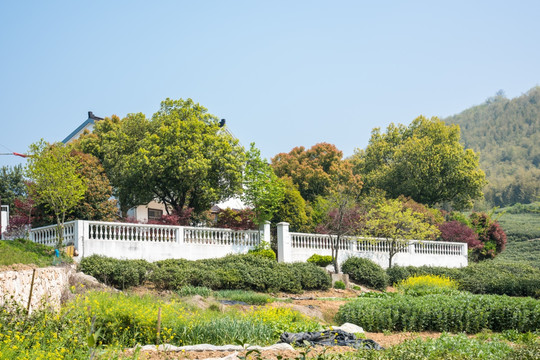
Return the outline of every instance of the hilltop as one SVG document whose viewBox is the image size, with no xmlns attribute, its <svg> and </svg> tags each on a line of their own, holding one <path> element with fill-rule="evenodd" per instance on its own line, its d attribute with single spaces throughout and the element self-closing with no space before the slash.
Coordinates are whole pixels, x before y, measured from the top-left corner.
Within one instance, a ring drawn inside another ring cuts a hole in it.
<svg viewBox="0 0 540 360">
<path fill-rule="evenodd" d="M 483 104 L 472 107 L 456 115 L 443 119 L 446 123 L 459 125 L 461 129 L 461 140 L 466 148 L 470 148 L 480 154 L 480 166 L 485 172 L 489 183 L 484 190 L 486 201 L 493 206 L 505 206 L 520 203 L 526 204 L 536 201 L 540 195 L 540 87 L 535 87 L 523 95 L 513 99 L 506 98 L 501 90 L 496 96 L 488 98 Z"/>
</svg>

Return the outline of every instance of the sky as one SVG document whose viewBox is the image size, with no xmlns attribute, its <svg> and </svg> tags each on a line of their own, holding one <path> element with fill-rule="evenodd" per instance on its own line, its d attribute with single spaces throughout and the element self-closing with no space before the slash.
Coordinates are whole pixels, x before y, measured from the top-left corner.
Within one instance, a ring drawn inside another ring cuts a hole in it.
<svg viewBox="0 0 540 360">
<path fill-rule="evenodd" d="M 228 127 L 246 148 L 253 141 L 267 159 L 298 146 L 310 147 L 319 142 L 333 143 L 349 157 L 358 148 L 366 148 L 373 127 L 385 128 L 390 122 L 408 124 L 419 115 L 447 117 L 479 104 L 502 89 L 509 98 L 519 96 L 540 83 L 540 1 L 233 1 L 2 1 L 0 8 L 0 152 L 26 152 L 30 144 L 42 138 L 49 142 L 61 141 L 86 119 L 88 110 L 101 117 L 141 112 L 150 117 L 165 98 L 192 98 L 218 117 L 226 119 Z M 24 163 L 24 159 L 12 156 L 0 156 L 0 166 Z"/>
</svg>

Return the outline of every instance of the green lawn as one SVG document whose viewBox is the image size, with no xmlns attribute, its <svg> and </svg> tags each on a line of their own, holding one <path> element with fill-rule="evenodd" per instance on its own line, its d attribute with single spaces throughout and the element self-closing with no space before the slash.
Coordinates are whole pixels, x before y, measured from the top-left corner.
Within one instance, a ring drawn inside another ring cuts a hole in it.
<svg viewBox="0 0 540 360">
<path fill-rule="evenodd" d="M 54 255 L 54 248 L 34 243 L 30 241 L 21 239 L 17 239 L 15 240 L 4 240 L 0 241 L 0 266 L 16 264 L 33 264 L 42 267 L 53 265 Z M 62 254 L 62 262 L 71 262 L 71 259 Z"/>
</svg>

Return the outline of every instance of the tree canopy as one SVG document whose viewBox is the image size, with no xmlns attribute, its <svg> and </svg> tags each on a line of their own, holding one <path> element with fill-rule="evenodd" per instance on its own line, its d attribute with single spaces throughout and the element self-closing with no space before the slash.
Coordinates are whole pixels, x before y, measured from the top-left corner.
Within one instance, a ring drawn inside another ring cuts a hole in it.
<svg viewBox="0 0 540 360">
<path fill-rule="evenodd" d="M 142 114 L 130 114 L 121 120 L 116 117 L 97 122 L 92 134 L 88 134 L 81 139 L 81 149 L 95 155 L 101 160 L 124 210 L 131 207 L 156 199 L 165 204 L 168 211 L 179 213 L 191 208 L 197 214 L 209 209 L 212 204 L 228 198 L 233 195 L 241 192 L 242 180 L 242 171 L 245 161 L 244 150 L 233 137 L 220 126 L 216 117 L 208 113 L 207 109 L 191 100 L 175 100 L 167 99 L 162 102 L 159 110 L 149 120 Z"/>
<path fill-rule="evenodd" d="M 302 146 L 293 148 L 289 153 L 282 153 L 278 154 L 272 158 L 272 166 L 277 176 L 282 177 L 290 177 L 302 196 L 307 201 L 312 201 L 318 196 L 327 196 L 333 184 L 333 178 L 340 168 L 343 162 L 343 153 L 332 144 L 324 143 L 319 143 L 307 150 Z"/>
<path fill-rule="evenodd" d="M 27 175 L 31 180 L 29 188 L 33 198 L 37 203 L 44 205 L 54 213 L 57 221 L 58 229 L 58 246 L 62 245 L 63 239 L 63 227 L 66 215 L 75 207 L 82 198 L 87 188 L 85 180 L 78 172 L 81 165 L 71 154 L 71 149 L 63 144 L 57 144 L 49 145 L 42 140 L 30 146 L 29 156 L 26 168 Z"/>
<path fill-rule="evenodd" d="M 0 196 L 2 205 L 8 205 L 13 208 L 15 199 L 26 195 L 26 187 L 23 169 L 21 165 L 11 167 L 5 166 L 0 167 Z"/>
<path fill-rule="evenodd" d="M 386 239 L 389 243 L 388 253 L 389 255 L 389 267 L 392 267 L 392 261 L 394 256 L 400 251 L 408 246 L 410 240 L 433 240 L 439 233 L 438 227 L 429 223 L 424 214 L 414 211 L 410 207 L 406 207 L 401 200 L 391 199 L 380 203 L 369 211 L 365 225 L 365 229 L 366 235 Z"/>
<path fill-rule="evenodd" d="M 373 130 L 368 146 L 365 150 L 357 150 L 351 160 L 354 164 L 356 173 L 361 175 L 364 181 L 364 192 L 376 189 L 383 189 L 389 198 L 394 198 L 403 195 L 421 203 L 431 205 L 446 202 L 452 203 L 454 207 L 459 209 L 472 206 L 472 201 L 482 197 L 482 189 L 485 184 L 485 175 L 478 165 L 478 156 L 470 149 L 465 150 L 460 143 L 460 128 L 455 125 L 448 126 L 436 117 L 430 119 L 420 116 L 408 126 L 390 124 L 383 134 L 378 127 Z"/>
</svg>

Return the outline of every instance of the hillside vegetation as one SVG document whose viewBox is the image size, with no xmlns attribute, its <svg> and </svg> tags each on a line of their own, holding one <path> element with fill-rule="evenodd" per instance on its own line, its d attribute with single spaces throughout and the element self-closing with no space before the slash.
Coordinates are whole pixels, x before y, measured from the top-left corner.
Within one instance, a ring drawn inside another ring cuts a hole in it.
<svg viewBox="0 0 540 360">
<path fill-rule="evenodd" d="M 486 199 L 489 205 L 500 206 L 511 205 L 517 203 L 530 203 L 537 200 L 540 195 L 540 142 L 540 87 L 535 87 L 522 96 L 512 99 L 508 99 L 500 92 L 495 96 L 490 98 L 483 104 L 469 108 L 461 113 L 444 119 L 446 123 L 459 125 L 461 129 L 461 140 L 466 148 L 470 148 L 480 153 L 480 166 L 485 172 L 489 183 L 484 190 Z"/>
</svg>

